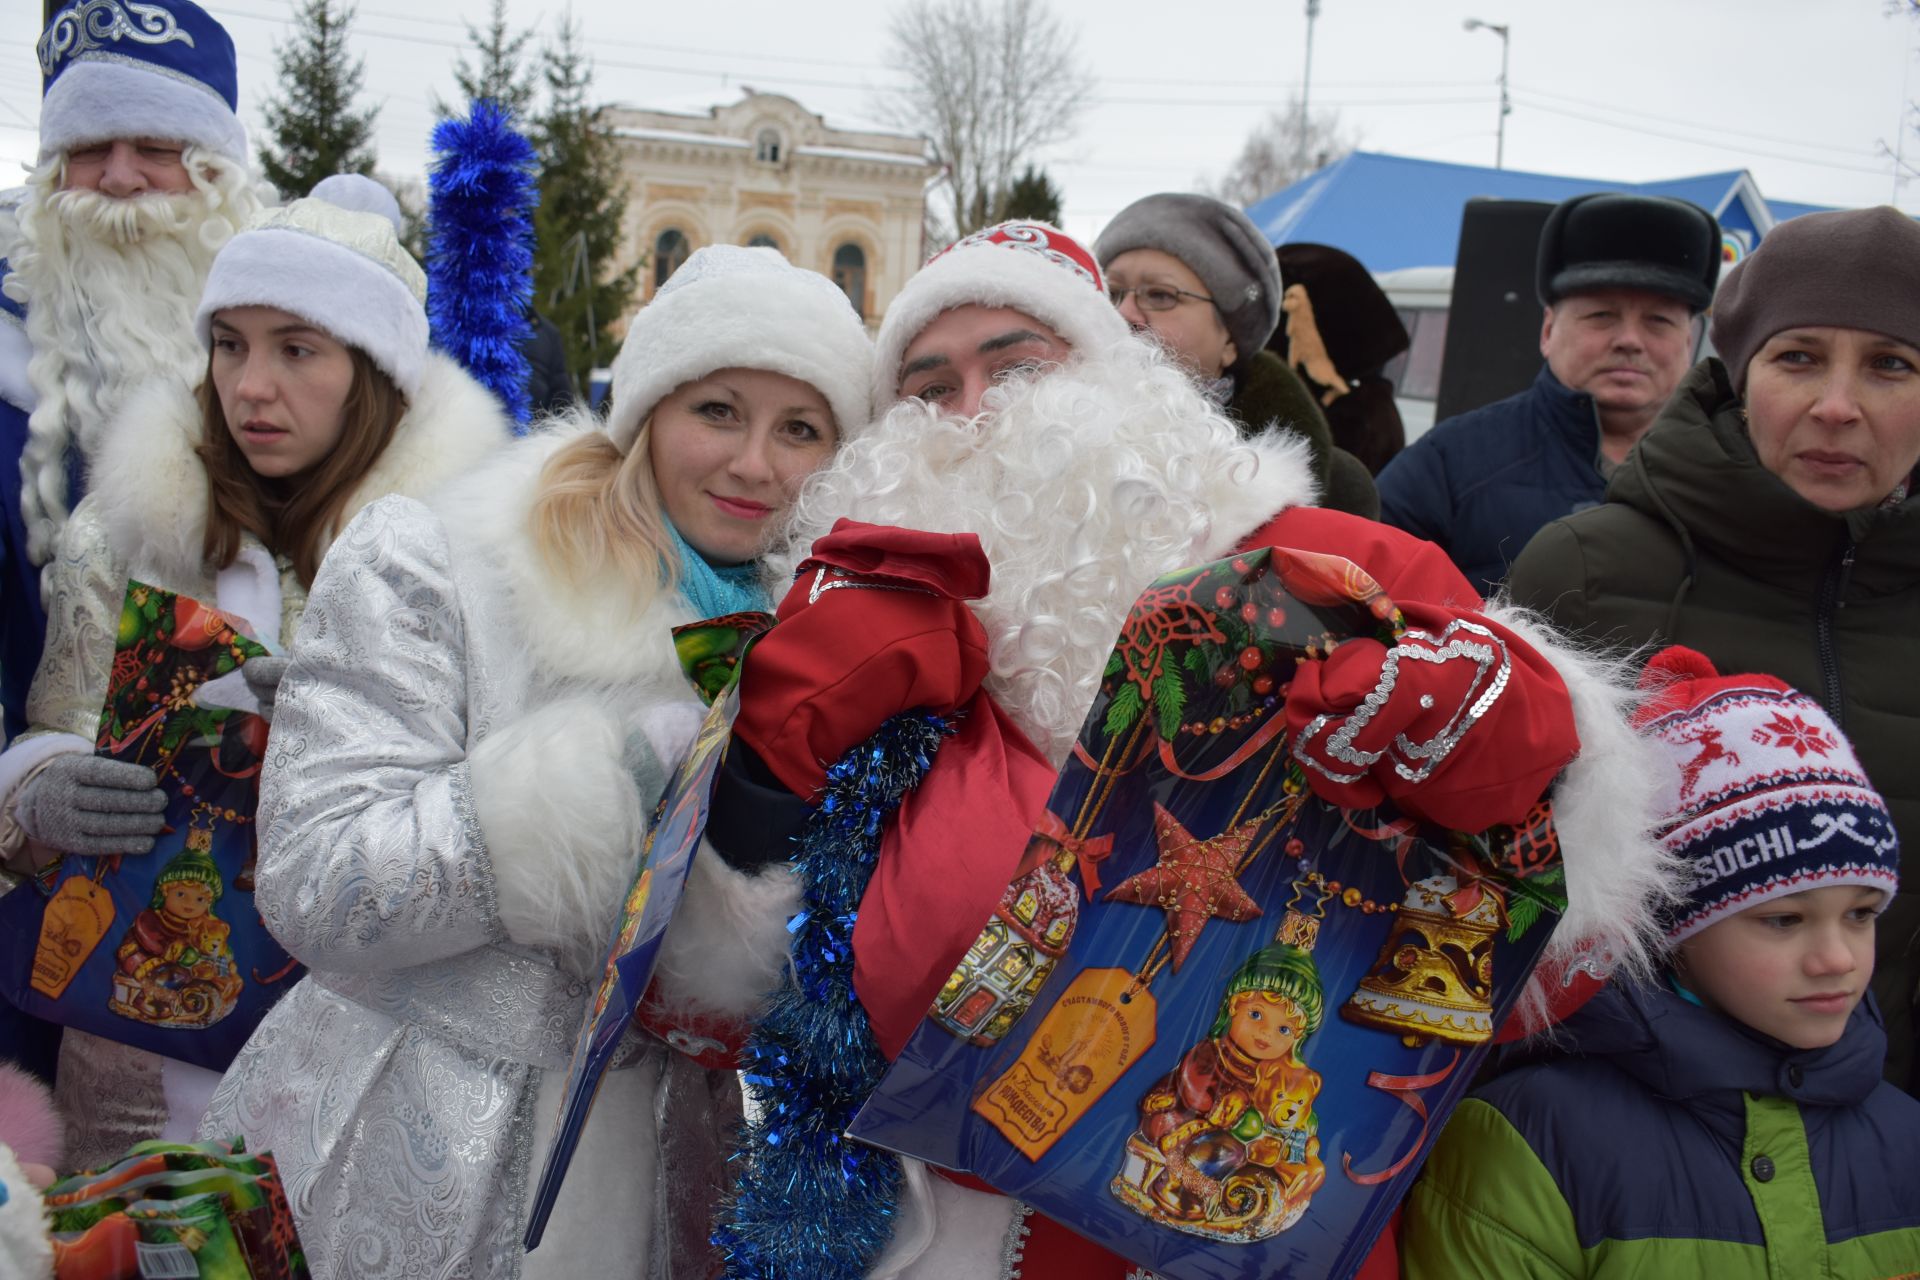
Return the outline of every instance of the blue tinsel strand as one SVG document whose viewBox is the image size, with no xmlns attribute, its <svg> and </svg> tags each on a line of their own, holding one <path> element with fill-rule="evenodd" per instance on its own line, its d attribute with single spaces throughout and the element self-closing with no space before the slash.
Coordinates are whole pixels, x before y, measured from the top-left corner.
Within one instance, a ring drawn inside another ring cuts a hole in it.
<svg viewBox="0 0 1920 1280">
<path fill-rule="evenodd" d="M 803 910 L 789 925 L 796 982 L 778 995 L 748 1040 L 743 1077 L 761 1112 L 735 1156 L 741 1170 L 713 1238 L 725 1256 L 730 1280 L 861 1280 L 892 1235 L 901 1175 L 895 1156 L 842 1138 L 843 1131 L 888 1068 L 853 989 L 852 936 L 857 910 L 877 859 L 884 820 L 923 778 L 950 724 L 938 716 L 917 712 L 897 716 L 828 771 L 824 799 L 807 821 L 794 859 L 803 883 Z"/>
<path fill-rule="evenodd" d="M 431 141 L 437 156 L 430 177 L 427 308 L 434 342 L 501 400 L 522 433 L 529 420 L 528 363 L 519 344 L 530 328 L 528 309 L 532 293 L 532 211 L 538 202 L 532 145 L 513 128 L 511 114 L 489 100 L 475 100 L 468 119 L 450 118 L 435 126 Z"/>
</svg>

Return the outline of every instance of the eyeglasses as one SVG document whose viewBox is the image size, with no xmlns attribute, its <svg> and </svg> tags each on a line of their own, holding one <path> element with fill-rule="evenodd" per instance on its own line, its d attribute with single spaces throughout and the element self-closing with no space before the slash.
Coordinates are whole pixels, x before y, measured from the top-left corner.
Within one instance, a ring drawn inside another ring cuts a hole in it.
<svg viewBox="0 0 1920 1280">
<path fill-rule="evenodd" d="M 1161 284 L 1143 284 L 1129 287 L 1109 286 L 1108 291 L 1111 303 L 1116 307 L 1120 306 L 1129 294 L 1133 295 L 1141 311 L 1160 312 L 1170 311 L 1181 304 L 1182 299 L 1189 299 L 1212 303 L 1213 299 L 1208 296 Z"/>
</svg>

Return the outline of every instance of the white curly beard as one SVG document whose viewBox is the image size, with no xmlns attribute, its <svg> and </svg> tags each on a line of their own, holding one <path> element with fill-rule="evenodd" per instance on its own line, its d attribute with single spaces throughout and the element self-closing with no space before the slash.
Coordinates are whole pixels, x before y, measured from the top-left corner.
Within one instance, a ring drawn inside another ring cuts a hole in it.
<svg viewBox="0 0 1920 1280">
<path fill-rule="evenodd" d="M 28 308 L 26 331 L 35 352 L 27 370 L 37 399 L 22 460 L 22 513 L 29 531 L 29 555 L 43 564 L 69 510 L 64 456 L 71 441 L 85 453 L 132 389 L 160 373 L 197 383 L 207 358 L 191 324 L 208 272 L 219 248 L 263 206 L 246 169 L 209 152 L 191 147 L 182 155 L 195 186 L 189 192 L 118 199 L 90 190 L 59 191 L 62 160 L 51 160 L 33 172 L 19 217 L 19 243 L 12 248 L 6 289 Z"/>
<path fill-rule="evenodd" d="M 806 482 L 789 519 L 785 550 L 768 558 L 777 597 L 813 542 L 839 518 L 929 531 L 976 533 L 992 567 L 991 593 L 972 607 L 989 635 L 991 672 L 985 684 L 1000 705 L 1057 766 L 1065 761 L 1098 688 L 1108 654 L 1134 598 L 1159 576 L 1206 559 L 1222 491 L 1249 483 L 1261 463 L 1236 430 L 1164 356 L 1133 339 L 1089 359 L 1077 357 L 1062 367 L 1008 381 L 991 392 L 972 421 L 945 416 L 917 399 L 898 403 Z"/>
</svg>

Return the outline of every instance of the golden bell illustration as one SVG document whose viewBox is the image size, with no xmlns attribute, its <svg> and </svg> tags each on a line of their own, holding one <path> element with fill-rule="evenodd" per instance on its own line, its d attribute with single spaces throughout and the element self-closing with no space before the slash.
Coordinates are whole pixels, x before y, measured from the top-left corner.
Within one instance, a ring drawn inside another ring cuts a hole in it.
<svg viewBox="0 0 1920 1280">
<path fill-rule="evenodd" d="M 1022 863 L 1027 868 L 1011 882 L 993 916 L 938 994 L 932 1016 L 938 1024 L 956 1036 L 982 1046 L 995 1045 L 1028 1009 L 1070 943 L 1078 921 L 1081 900 L 1072 872 L 1080 856 L 1102 857 L 1111 846 L 1111 835 L 1088 840 L 1072 838 L 1050 813 L 1041 830 L 1032 837 Z"/>
<path fill-rule="evenodd" d="M 1475 879 L 1463 888 L 1452 875 L 1437 875 L 1411 884 L 1375 965 L 1342 1008 L 1342 1016 L 1351 1022 L 1399 1035 L 1410 1048 L 1428 1039 L 1469 1046 L 1484 1043 L 1492 1036 L 1491 1004 L 1494 941 L 1507 922 L 1503 898 L 1492 885 Z"/>
</svg>

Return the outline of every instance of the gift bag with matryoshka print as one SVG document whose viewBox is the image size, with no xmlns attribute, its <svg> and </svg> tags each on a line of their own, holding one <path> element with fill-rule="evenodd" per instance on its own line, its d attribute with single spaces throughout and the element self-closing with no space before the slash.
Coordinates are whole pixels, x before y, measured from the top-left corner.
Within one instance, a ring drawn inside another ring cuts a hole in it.
<svg viewBox="0 0 1920 1280">
<path fill-rule="evenodd" d="M 258 836 L 254 822 L 268 723 L 250 713 L 201 703 L 202 688 L 268 651 L 248 636 L 244 621 L 181 595 L 134 581 L 127 586 L 96 744 L 98 755 L 152 767 L 167 798 L 163 828 L 149 854 L 59 859 L 0 901 L 0 978 L 12 1003 L 38 1017 L 214 1070 L 225 1069 L 266 1011 L 304 972 L 268 933 L 252 901 Z"/>
<path fill-rule="evenodd" d="M 1140 596 L 1111 655 L 1102 688 L 1017 872 L 993 915 L 850 1130 L 852 1137 L 976 1177 L 1169 1280 L 1220 1280 L 1251 1275 L 1347 1278 L 1360 1266 L 1530 974 L 1565 904 L 1564 875 L 1546 806 L 1520 826 L 1471 836 L 1423 826 L 1389 810 L 1347 811 L 1315 798 L 1288 743 L 1283 697 L 1295 665 L 1361 635 L 1392 643 L 1405 628 L 1397 608 L 1364 573 L 1342 558 L 1272 548 L 1169 576 Z M 1473 667 L 1458 726 L 1501 680 L 1502 651 L 1467 634 L 1446 652 Z M 1412 769 L 1444 756 L 1442 745 L 1414 744 Z"/>
</svg>

